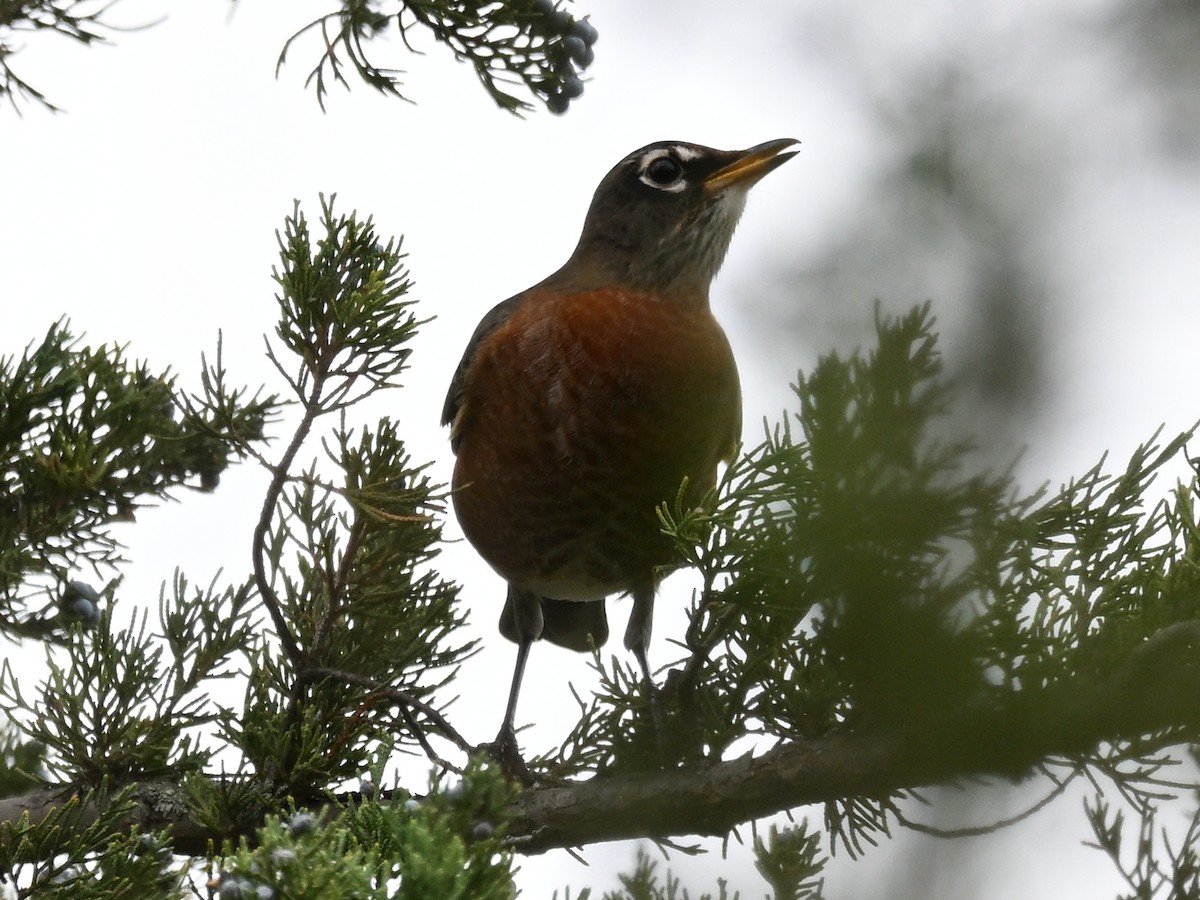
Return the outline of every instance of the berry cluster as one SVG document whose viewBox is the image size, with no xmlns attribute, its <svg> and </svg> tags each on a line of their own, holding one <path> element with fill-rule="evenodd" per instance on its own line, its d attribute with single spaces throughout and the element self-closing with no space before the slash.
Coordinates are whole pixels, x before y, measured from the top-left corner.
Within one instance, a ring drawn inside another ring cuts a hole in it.
<svg viewBox="0 0 1200 900">
<path fill-rule="evenodd" d="M 276 894 L 273 888 L 265 884 L 255 884 L 251 879 L 235 876 L 227 872 L 221 872 L 215 885 L 216 897 L 220 900 L 274 900 Z"/>
<path fill-rule="evenodd" d="M 223 870 L 207 885 L 216 900 L 276 900 L 279 892 L 269 884 L 246 875 Z M 295 812 L 284 824 L 294 839 L 312 832 L 317 822 L 315 815 L 305 811 Z M 298 858 L 295 850 L 288 847 L 278 847 L 271 851 L 270 858 L 271 864 L 277 869 L 283 870 L 296 863 Z M 257 864 L 251 863 L 251 870 L 255 869 Z"/>
<path fill-rule="evenodd" d="M 586 17 L 578 20 L 565 10 L 556 7 L 554 0 L 534 0 L 533 8 L 543 29 L 551 38 L 547 47 L 547 56 L 553 61 L 555 78 L 551 83 L 545 83 L 547 108 L 556 115 L 565 113 L 571 101 L 582 94 L 584 85 L 578 73 L 588 67 L 594 59 L 593 45 L 599 34 Z"/>
<path fill-rule="evenodd" d="M 100 620 L 101 612 L 99 607 L 100 595 L 94 588 L 85 582 L 75 580 L 67 583 L 60 601 L 60 606 L 68 620 L 81 622 L 88 626 L 94 625 Z"/>
<path fill-rule="evenodd" d="M 315 815 L 306 811 L 301 811 L 295 813 L 291 816 L 286 824 L 293 837 L 299 837 L 311 833 L 316 823 Z"/>
</svg>

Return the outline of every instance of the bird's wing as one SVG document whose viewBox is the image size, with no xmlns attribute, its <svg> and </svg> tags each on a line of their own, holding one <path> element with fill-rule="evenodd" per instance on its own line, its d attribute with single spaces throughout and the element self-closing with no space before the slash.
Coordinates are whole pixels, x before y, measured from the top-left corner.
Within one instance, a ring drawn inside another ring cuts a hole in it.
<svg viewBox="0 0 1200 900">
<path fill-rule="evenodd" d="M 519 294 L 494 306 L 481 320 L 472 334 L 462 357 L 452 377 L 442 411 L 441 425 L 454 425 L 462 407 L 464 394 L 466 390 L 468 374 L 478 348 L 492 333 L 504 323 L 513 312 L 524 294 Z M 453 450 L 457 447 L 453 429 L 451 439 Z"/>
</svg>

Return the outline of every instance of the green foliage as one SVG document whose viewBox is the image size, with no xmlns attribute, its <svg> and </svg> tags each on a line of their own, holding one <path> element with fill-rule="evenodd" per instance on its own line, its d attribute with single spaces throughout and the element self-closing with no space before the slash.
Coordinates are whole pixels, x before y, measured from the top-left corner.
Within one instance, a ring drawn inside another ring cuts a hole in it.
<svg viewBox="0 0 1200 900">
<path fill-rule="evenodd" d="M 810 832 L 806 822 L 797 827 L 780 830 L 772 825 L 767 841 L 756 836 L 754 843 L 756 867 L 773 891 L 772 900 L 821 900 L 824 882 L 819 876 L 825 862 L 821 852 L 821 834 Z"/>
<path fill-rule="evenodd" d="M 44 683 L 32 687 L 9 660 L 0 667 L 0 708 L 8 719 L 4 748 L 6 794 L 30 786 L 21 769 L 52 784 L 101 789 L 159 777 L 183 783 L 175 802 L 216 833 L 251 833 L 289 797 L 319 802 L 343 783 L 371 772 L 377 782 L 395 751 L 408 742 L 429 749 L 429 735 L 438 732 L 466 746 L 439 713 L 437 696 L 472 646 L 455 639 L 463 615 L 453 604 L 457 589 L 429 567 L 439 545 L 442 494 L 407 453 L 394 422 L 350 425 L 346 411 L 375 392 L 396 386 L 418 327 L 398 241 L 380 240 L 371 221 L 335 214 L 332 199 L 323 202 L 316 236 L 298 206 L 280 235 L 278 340 L 267 349 L 300 411 L 292 435 L 275 462 L 258 449 L 274 397 L 245 412 L 244 391 L 230 386 L 220 350 L 204 364 L 199 394 L 180 398 L 161 380 L 159 429 L 176 421 L 201 448 L 211 442 L 224 459 L 245 455 L 262 462 L 270 478 L 263 515 L 253 537 L 255 574 L 237 587 L 193 587 L 182 573 L 163 591 L 154 628 L 145 612 L 118 626 L 119 581 L 99 593 L 75 581 L 65 590 L 94 605 L 95 617 L 60 617 Z M 294 873 L 300 896 L 349 896 L 356 877 L 382 892 L 379 873 L 405 859 L 413 892 L 423 883 L 464 884 L 465 896 L 510 896 L 510 875 L 499 849 L 500 805 L 508 796 L 495 775 L 468 770 L 456 802 L 432 800 L 418 817 L 402 806 L 348 809 L 337 818 L 340 836 Z M 22 873 L 40 885 L 69 884 L 107 892 L 133 857 L 106 849 L 120 821 L 106 812 L 102 824 L 55 856 L 54 868 Z M 64 840 L 63 811 L 12 836 L 12 866 L 38 858 L 28 850 Z M 166 491 L 158 456 L 130 457 L 121 477 Z M 319 421 L 334 416 L 320 457 L 298 472 L 294 465 Z M 235 674 L 245 686 L 245 707 L 237 711 L 212 698 L 217 683 Z M 91 419 L 117 415 L 104 404 L 125 400 L 114 387 L 94 399 Z M 57 399 L 27 402 L 30 420 L 42 421 Z M 213 779 L 214 751 L 220 749 L 222 770 L 233 756 L 234 773 Z M 261 608 L 277 628 L 273 636 L 262 627 Z M 82 829 L 86 797 L 70 824 Z M 425 858 L 432 847 L 445 851 L 436 865 Z M 163 885 L 132 896 L 166 896 Z M 276 841 L 278 826 L 261 840 Z M 168 446 L 187 449 L 181 437 Z"/>
<path fill-rule="evenodd" d="M 238 897 L 254 898 L 260 886 L 268 888 L 270 897 L 309 898 L 316 900 L 382 900 L 388 896 L 386 887 L 376 882 L 376 866 L 368 851 L 352 842 L 346 829 L 334 823 L 321 823 L 294 829 L 272 815 L 256 834 L 254 849 L 244 840 L 236 853 L 221 861 L 221 869 L 209 883 L 220 888 L 218 892 Z M 236 891 L 229 887 L 230 882 L 241 889 Z"/>
<path fill-rule="evenodd" d="M 819 851 L 819 835 L 807 833 L 806 826 L 781 831 L 772 826 L 768 841 L 756 838 L 754 844 L 756 866 L 772 890 L 766 900 L 822 900 L 822 883 L 818 875 L 825 863 Z M 633 871 L 618 876 L 622 888 L 605 892 L 600 900 L 690 900 L 691 894 L 681 886 L 680 879 L 669 870 L 661 881 L 657 873 L 657 865 L 643 850 L 639 849 Z M 726 880 L 719 879 L 716 893 L 704 893 L 697 900 L 740 900 L 740 893 L 729 894 Z M 576 900 L 589 900 L 593 892 L 585 888 Z M 565 900 L 572 900 L 569 888 L 565 893 Z"/>
<path fill-rule="evenodd" d="M 1127 828 L 1124 813 L 1099 797 L 1085 804 L 1085 813 L 1096 839 L 1091 845 L 1107 855 L 1132 892 L 1118 896 L 1117 900 L 1139 900 L 1143 898 L 1166 897 L 1170 900 L 1189 900 L 1200 896 L 1200 809 L 1193 790 L 1193 813 L 1182 834 L 1172 838 L 1171 829 L 1161 823 L 1155 804 L 1144 804 L 1137 807 L 1138 823 L 1131 853 L 1125 842 Z"/>
<path fill-rule="evenodd" d="M 766 900 L 822 900 L 823 881 L 819 876 L 826 862 L 820 851 L 820 834 L 808 832 L 806 823 L 798 827 L 781 830 L 772 825 L 767 840 L 755 837 L 753 847 L 756 867 L 771 889 Z M 687 889 L 681 887 L 681 880 L 669 870 L 663 879 L 658 878 L 657 864 L 640 848 L 632 871 L 618 876 L 621 888 L 604 892 L 600 900 L 690 900 L 691 895 Z M 740 900 L 740 893 L 729 894 L 727 882 L 719 878 L 716 893 L 704 893 L 696 900 Z M 590 900 L 593 891 L 585 889 L 579 893 L 577 900 Z M 568 888 L 564 893 L 564 900 L 571 900 L 571 892 Z"/>
<path fill-rule="evenodd" d="M 339 0 L 337 8 L 305 25 L 289 38 L 278 57 L 277 72 L 295 43 L 310 31 L 319 34 L 322 51 L 305 84 L 313 84 L 322 109 L 331 82 L 349 88 L 347 70 L 380 93 L 404 99 L 398 70 L 378 66 L 372 59 L 369 44 L 387 33 L 393 23 L 406 47 L 413 30 L 427 31 L 437 43 L 445 45 L 457 59 L 470 65 L 485 91 L 500 108 L 513 113 L 531 110 L 534 106 L 511 91 L 521 86 L 555 113 L 562 113 L 584 89 L 579 73 L 591 64 L 596 31 L 586 18 L 579 19 L 549 0 Z M 55 112 L 57 108 L 47 97 L 17 74 L 9 61 L 16 51 L 12 36 L 20 31 L 41 31 L 58 34 L 86 45 L 104 41 L 106 32 L 114 30 L 102 20 L 112 4 L 91 0 L 0 0 L 0 100 L 7 99 L 19 113 L 20 101 L 31 101 Z"/>
<path fill-rule="evenodd" d="M 364 82 L 384 94 L 403 97 L 398 71 L 378 67 L 369 57 L 368 42 L 387 32 L 393 20 L 406 46 L 413 28 L 426 29 L 436 41 L 448 47 L 457 59 L 470 64 L 487 94 L 504 110 L 516 113 L 534 108 L 509 90 L 520 84 L 555 112 L 564 112 L 569 102 L 584 90 L 575 69 L 585 69 L 591 61 L 596 32 L 586 19 L 579 20 L 548 0 L 340 0 L 338 8 L 309 23 L 290 38 L 280 54 L 278 66 L 282 66 L 294 42 L 310 31 L 320 32 L 324 52 L 306 82 L 314 85 L 322 108 L 330 80 L 348 88 L 345 61 Z"/>
<path fill-rule="evenodd" d="M 1129 648 L 1167 625 L 1195 617 L 1200 608 L 1200 530 L 1197 526 L 1195 484 L 1177 486 L 1172 496 L 1144 510 L 1154 474 L 1180 456 L 1193 432 L 1188 431 L 1159 448 L 1156 437 L 1136 450 L 1122 473 L 1105 474 L 1102 463 L 1065 485 L 1061 492 L 1032 513 L 1028 527 L 1037 530 L 1017 546 L 1034 556 L 1028 572 L 1010 566 L 999 588 L 1009 597 L 1042 596 L 1046 599 L 1026 610 L 1014 602 L 997 609 L 999 629 L 1019 634 L 1014 646 L 1007 646 L 1002 634 L 995 635 L 1002 650 L 995 661 L 1010 682 L 1029 686 L 1048 685 L 1064 679 L 1094 675 L 1128 653 Z M 1078 647 L 1078 652 L 1065 659 L 1054 652 L 1055 645 L 1064 643 Z M 1200 459 L 1189 463 L 1200 472 Z"/>
<path fill-rule="evenodd" d="M 455 780 L 436 772 L 432 778 L 429 793 L 422 799 L 387 805 L 369 804 L 347 808 L 344 815 L 347 826 L 360 845 L 375 848 L 382 860 L 390 860 L 391 869 L 381 868 L 384 877 L 401 879 L 396 900 L 419 900 L 426 897 L 509 900 L 512 896 L 512 850 L 504 846 L 504 818 L 514 793 L 500 772 L 493 767 L 473 761 Z"/>
<path fill-rule="evenodd" d="M 126 828 L 123 820 L 131 805 L 126 793 L 112 793 L 105 784 L 90 792 L 66 796 L 50 815 L 34 825 L 28 816 L 16 823 L 0 823 L 0 881 L 17 885 L 17 897 L 57 900 L 167 900 L 183 896 L 181 885 L 182 867 L 174 859 L 161 835 Z"/>
<path fill-rule="evenodd" d="M 502 846 L 502 830 L 491 823 L 499 822 L 511 794 L 499 772 L 473 764 L 453 785 L 435 773 L 428 795 L 421 801 L 394 796 L 387 803 L 370 800 L 348 804 L 322 818 L 301 811 L 284 818 L 269 817 L 252 844 L 244 839 L 237 852 L 217 861 L 221 870 L 214 882 L 240 881 L 246 888 L 244 896 L 255 897 L 254 891 L 269 887 L 272 897 L 317 900 L 351 898 L 391 898 L 395 900 L 509 900 L 513 896 L 511 852 Z"/>
<path fill-rule="evenodd" d="M 51 2 L 18 2 L 14 0 L 3 0 L 0 4 L 0 100 L 8 100 L 16 111 L 20 110 L 19 101 L 33 101 L 52 111 L 58 110 L 42 93 L 20 77 L 11 66 L 10 58 L 16 51 L 13 42 L 13 34 L 24 31 L 39 31 L 57 34 L 85 45 L 103 41 L 103 33 L 108 28 L 101 19 L 111 4 L 97 3 L 92 0 L 55 0 Z"/>
<path fill-rule="evenodd" d="M 154 374 L 146 363 L 129 363 L 119 347 L 81 347 L 64 323 L 53 324 L 43 340 L 17 357 L 0 358 L 0 633 L 42 636 L 61 634 L 71 618 L 58 608 L 71 573 L 82 568 L 101 569 L 120 561 L 109 527 L 114 522 L 131 520 L 140 505 L 170 496 L 180 485 L 213 490 L 232 459 L 244 455 L 263 440 L 263 429 L 274 408 L 274 398 L 246 397 L 244 392 L 225 393 L 220 407 L 193 407 L 178 393 L 170 373 Z"/>
<path fill-rule="evenodd" d="M 90 787 L 197 770 L 208 758 L 186 731 L 221 717 L 206 693 L 213 679 L 219 677 L 237 651 L 244 651 L 249 643 L 249 593 L 247 589 L 218 591 L 215 587 L 189 592 L 186 580 L 177 575 L 172 598 L 160 597 L 159 632 L 149 632 L 146 611 L 126 628 L 114 628 L 111 609 L 104 610 L 95 628 L 74 628 L 59 653 L 47 652 L 48 678 L 30 694 L 22 685 L 23 678 L 9 659 L 0 666 L 0 704 L 9 721 L 43 749 L 42 765 L 52 781 Z"/>
<path fill-rule="evenodd" d="M 44 776 L 45 748 L 35 740 L 25 738 L 20 730 L 11 726 L 8 722 L 0 722 L 0 797 L 11 796 L 37 786 Z"/>
<path fill-rule="evenodd" d="M 412 350 L 406 346 L 419 325 L 405 296 L 411 287 L 399 241 L 392 239 L 380 244 L 371 220 L 360 221 L 354 216 L 334 216 L 334 197 L 321 199 L 322 236 L 315 241 L 298 203 L 278 238 L 282 264 L 272 272 L 280 291 L 276 298 L 281 310 L 276 332 L 283 346 L 298 358 L 295 372 L 268 345 L 268 355 L 299 401 L 310 407 L 312 416 L 341 410 L 384 388 L 393 387 Z"/>
<path fill-rule="evenodd" d="M 392 714 L 398 699 L 417 705 L 437 726 L 441 715 L 423 703 L 449 680 L 472 646 L 452 643 L 463 616 L 453 605 L 457 589 L 425 566 L 435 557 L 441 531 L 432 514 L 442 508 L 442 495 L 407 454 L 395 424 L 385 419 L 373 428 L 352 429 L 345 421 L 344 411 L 377 391 L 396 386 L 419 324 L 407 295 L 410 284 L 397 241 L 379 242 L 371 221 L 333 214 L 333 200 L 322 201 L 321 236 L 315 240 L 297 207 L 280 238 L 282 265 L 275 273 L 281 317 L 276 331 L 283 348 L 267 351 L 303 411 L 301 419 L 279 461 L 271 465 L 273 478 L 254 542 L 257 587 L 283 642 L 283 655 L 267 650 L 256 655 L 248 683 L 245 715 L 225 732 L 256 770 L 302 793 L 363 771 L 380 748 L 398 740 L 426 740 L 408 709 L 399 728 Z M 289 471 L 317 420 L 336 412 L 340 417 L 324 447 L 336 475 L 324 479 L 317 461 L 299 476 Z"/>
<path fill-rule="evenodd" d="M 602 900 L 689 900 L 690 895 L 686 889 L 681 891 L 680 880 L 668 871 L 664 881 L 660 882 L 656 872 L 657 865 L 644 851 L 639 850 L 633 871 L 619 876 L 621 890 L 609 891 L 603 895 Z M 705 893 L 697 900 L 730 900 L 724 880 L 718 882 L 718 891 L 716 895 Z M 579 900 L 587 900 L 589 894 L 580 894 Z M 737 900 L 736 893 L 731 900 Z"/>
</svg>

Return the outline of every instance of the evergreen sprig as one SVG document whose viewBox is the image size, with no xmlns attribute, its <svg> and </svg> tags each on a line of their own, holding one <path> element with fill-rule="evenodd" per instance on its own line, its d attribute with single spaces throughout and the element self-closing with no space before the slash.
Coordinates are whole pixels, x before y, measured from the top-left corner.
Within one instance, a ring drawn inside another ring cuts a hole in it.
<svg viewBox="0 0 1200 900">
<path fill-rule="evenodd" d="M 212 490 L 231 461 L 244 455 L 264 440 L 264 429 L 275 407 L 274 398 L 237 392 L 223 394 L 220 406 L 191 404 L 176 387 L 174 376 L 128 360 L 122 347 L 84 347 L 64 322 L 57 322 L 20 356 L 0 359 L 0 632 L 44 636 L 61 633 L 68 620 L 59 607 L 75 571 L 112 569 L 121 559 L 109 526 L 133 518 L 139 506 L 171 496 L 181 486 Z"/>
<path fill-rule="evenodd" d="M 245 650 L 249 635 L 244 592 L 198 592 L 184 596 L 184 583 L 178 581 L 175 601 L 161 600 L 160 613 L 167 641 L 149 630 L 146 610 L 125 628 L 114 628 L 111 609 L 104 610 L 94 628 L 76 628 L 65 645 L 66 656 L 47 654 L 48 678 L 29 696 L 19 672 L 8 659 L 0 667 L 0 701 L 9 720 L 45 750 L 42 764 L 51 782 L 93 787 L 109 780 L 115 784 L 198 770 L 209 758 L 188 732 L 220 717 L 206 692 L 235 652 Z"/>
<path fill-rule="evenodd" d="M 283 67 L 293 46 L 307 34 L 318 34 L 322 50 L 305 83 L 313 86 L 322 109 L 332 83 L 349 89 L 348 73 L 385 95 L 405 99 L 399 70 L 380 66 L 372 59 L 371 43 L 390 32 L 392 24 L 410 52 L 418 53 L 409 42 L 416 30 L 425 31 L 473 70 L 485 91 L 500 108 L 516 114 L 533 109 L 532 104 L 512 91 L 521 86 L 554 113 L 561 114 L 585 91 L 581 75 L 593 62 L 597 32 L 587 17 L 577 18 L 553 0 L 337 0 L 337 7 L 300 28 L 286 42 L 277 59 L 276 73 Z M 0 4 L 0 99 L 7 99 L 18 114 L 25 100 L 55 111 L 59 110 L 43 93 L 18 75 L 10 62 L 16 51 L 14 35 L 26 30 L 58 34 L 85 45 L 102 42 L 113 28 L 103 19 L 116 0 L 3 0 Z"/>
<path fill-rule="evenodd" d="M 22 821 L 15 827 L 0 828 L 0 881 L 14 886 L 17 897 L 56 900 L 170 900 L 182 896 L 182 867 L 175 861 L 162 834 L 125 828 L 124 817 L 132 805 L 129 790 L 114 791 L 105 783 L 92 790 L 63 796 L 60 806 L 40 822 Z"/>
<path fill-rule="evenodd" d="M 279 460 L 267 463 L 272 477 L 254 539 L 256 586 L 275 628 L 282 655 L 265 646 L 254 656 L 242 719 L 231 722 L 226 734 L 245 754 L 251 768 L 287 791 L 308 795 L 362 772 L 379 749 L 410 741 L 428 749 L 429 731 L 463 748 L 465 743 L 446 721 L 435 696 L 473 649 L 455 635 L 464 618 L 454 604 L 457 588 L 427 567 L 437 551 L 441 531 L 432 514 L 442 509 L 443 495 L 407 453 L 395 423 L 351 427 L 345 411 L 376 392 L 396 386 L 411 351 L 409 345 L 418 327 L 399 241 L 379 241 L 372 221 L 334 213 L 333 198 L 322 199 L 319 236 L 314 236 L 298 205 L 280 236 L 278 348 L 269 345 L 268 354 L 300 407 L 300 419 Z M 336 413 L 337 422 L 323 442 L 326 457 L 297 472 L 293 465 L 319 420 Z"/>
<path fill-rule="evenodd" d="M 85 45 L 102 42 L 109 27 L 102 19 L 115 0 L 59 0 L 36 2 L 12 0 L 3 0 L 0 4 L 0 99 L 6 99 L 19 114 L 21 101 L 31 101 L 53 111 L 60 111 L 42 92 L 20 77 L 11 66 L 10 59 L 16 51 L 13 45 L 13 35 L 22 32 L 45 32 L 59 35 Z"/>
<path fill-rule="evenodd" d="M 44 781 L 45 774 L 44 763 L 46 748 L 36 741 L 27 737 L 21 730 L 6 720 L 0 723 L 0 797 L 18 795 L 21 791 L 32 789 Z"/>
<path fill-rule="evenodd" d="M 210 885 L 219 896 L 293 898 L 309 900 L 431 900 L 435 898 L 482 900 L 512 900 L 512 852 L 502 844 L 503 831 L 491 823 L 500 821 L 511 793 L 500 774 L 487 766 L 471 765 L 457 779 L 436 772 L 431 778 L 429 793 L 420 799 L 395 795 L 392 803 L 349 803 L 317 815 L 303 810 L 268 818 L 252 840 L 242 840 L 236 850 L 227 850 L 209 861 Z"/>
<path fill-rule="evenodd" d="M 384 94 L 403 98 L 399 71 L 378 66 L 372 60 L 367 45 L 387 32 L 394 21 L 404 43 L 416 53 L 409 41 L 413 29 L 423 29 L 473 69 L 485 91 L 499 107 L 514 114 L 533 109 L 531 104 L 510 91 L 513 86 L 522 85 L 554 113 L 565 113 L 571 101 L 582 94 L 584 86 L 579 74 L 592 63 L 597 32 L 586 17 L 579 19 L 550 0 L 382 0 L 341 0 L 339 8 L 315 19 L 291 36 L 280 53 L 276 71 L 282 67 L 292 46 L 308 32 L 319 32 L 324 50 L 305 83 L 314 85 L 322 109 L 331 82 L 350 88 L 345 72 L 348 66 L 362 81 Z"/>
<path fill-rule="evenodd" d="M 781 829 L 771 826 L 767 840 L 756 836 L 753 844 L 756 867 L 771 888 L 774 900 L 821 900 L 823 893 L 823 880 L 819 877 L 826 861 L 821 851 L 821 835 L 808 829 L 807 822 L 798 826 Z"/>
<path fill-rule="evenodd" d="M 1147 897 L 1192 898 L 1200 895 L 1200 809 L 1192 790 L 1192 814 L 1181 833 L 1176 822 L 1166 826 L 1154 806 L 1146 806 L 1136 811 L 1136 825 L 1126 822 L 1124 812 L 1098 795 L 1084 804 L 1085 815 L 1096 839 L 1090 845 L 1108 857 L 1131 892 L 1119 894 L 1117 900 L 1140 900 Z M 1133 841 L 1126 842 L 1131 826 L 1135 836 Z"/>
</svg>

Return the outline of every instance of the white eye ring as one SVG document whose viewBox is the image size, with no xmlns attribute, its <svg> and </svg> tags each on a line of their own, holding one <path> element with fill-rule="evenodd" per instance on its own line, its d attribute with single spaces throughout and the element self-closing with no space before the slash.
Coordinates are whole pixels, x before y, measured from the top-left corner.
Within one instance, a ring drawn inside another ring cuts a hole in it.
<svg viewBox="0 0 1200 900">
<path fill-rule="evenodd" d="M 675 193 L 683 191 L 687 185 L 684 175 L 684 168 L 677 154 L 666 148 L 662 148 L 652 151 L 642 158 L 639 168 L 639 181 L 655 189 Z"/>
</svg>

